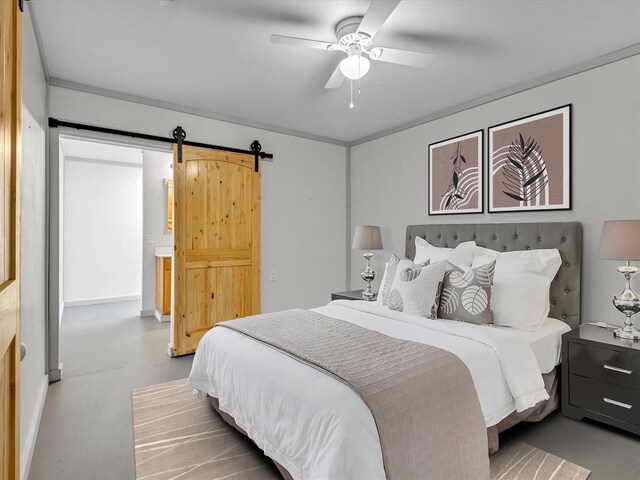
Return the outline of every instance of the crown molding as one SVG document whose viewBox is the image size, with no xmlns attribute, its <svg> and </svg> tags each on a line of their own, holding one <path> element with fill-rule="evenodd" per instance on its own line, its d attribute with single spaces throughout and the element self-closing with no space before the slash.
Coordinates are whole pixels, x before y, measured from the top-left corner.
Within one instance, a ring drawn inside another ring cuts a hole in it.
<svg viewBox="0 0 640 480">
<path fill-rule="evenodd" d="M 320 142 L 338 145 L 348 147 L 349 143 L 335 139 L 289 129 L 278 127 L 271 125 L 216 113 L 203 109 L 189 107 L 161 100 L 105 89 L 55 77 L 51 77 L 48 85 L 116 99 L 153 107 L 161 108 L 178 112 L 202 117 L 234 124 L 268 131 L 281 134 L 303 138 Z"/>
<path fill-rule="evenodd" d="M 553 82 L 640 54 L 640 43 L 627 47 L 565 69 L 528 82 L 524 82 L 488 95 L 417 119 L 410 122 L 375 133 L 350 142 L 348 147 L 353 147 L 365 143 L 427 123 L 476 107 L 532 89 Z"/>
</svg>

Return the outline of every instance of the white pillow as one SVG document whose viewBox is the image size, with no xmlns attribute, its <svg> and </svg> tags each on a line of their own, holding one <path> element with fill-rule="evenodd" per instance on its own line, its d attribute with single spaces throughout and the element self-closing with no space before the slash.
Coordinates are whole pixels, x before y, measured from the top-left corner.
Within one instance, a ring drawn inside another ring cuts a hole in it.
<svg viewBox="0 0 640 480">
<path fill-rule="evenodd" d="M 395 276 L 388 300 L 388 307 L 393 310 L 422 316 L 435 318 L 437 314 L 438 302 L 441 284 L 445 273 L 446 261 L 438 262 L 432 265 L 420 266 L 407 259 L 403 259 L 398 263 Z"/>
<path fill-rule="evenodd" d="M 431 264 L 446 260 L 462 269 L 466 271 L 471 268 L 474 257 L 474 247 L 476 246 L 474 242 L 466 242 L 462 243 L 455 248 L 436 247 L 420 237 L 416 237 L 415 241 L 416 251 L 414 262 L 416 264 L 425 263 L 429 260 Z"/>
<path fill-rule="evenodd" d="M 529 331 L 535 331 L 543 325 L 548 315 L 550 307 L 549 296 L 550 286 L 562 263 L 561 257 L 557 249 L 543 249 L 520 251 L 500 252 L 475 245 L 475 254 L 472 268 L 496 261 L 493 289 L 492 304 L 494 324 Z"/>
<path fill-rule="evenodd" d="M 391 289 L 392 284 L 395 277 L 396 269 L 400 259 L 395 253 L 392 253 L 389 261 L 385 263 L 385 270 L 381 282 L 376 301 L 381 303 L 387 306 L 389 293 Z"/>
</svg>

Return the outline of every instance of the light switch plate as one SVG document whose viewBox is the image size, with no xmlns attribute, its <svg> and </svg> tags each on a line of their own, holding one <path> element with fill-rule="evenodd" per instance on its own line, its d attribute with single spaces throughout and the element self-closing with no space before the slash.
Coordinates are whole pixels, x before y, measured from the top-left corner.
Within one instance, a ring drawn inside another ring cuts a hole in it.
<svg viewBox="0 0 640 480">
<path fill-rule="evenodd" d="M 146 234 L 146 241 L 147 243 L 152 244 L 154 243 L 153 234 Z"/>
<path fill-rule="evenodd" d="M 270 272 L 270 280 L 271 282 L 275 282 L 277 280 L 276 271 L 277 270 L 273 269 Z"/>
</svg>

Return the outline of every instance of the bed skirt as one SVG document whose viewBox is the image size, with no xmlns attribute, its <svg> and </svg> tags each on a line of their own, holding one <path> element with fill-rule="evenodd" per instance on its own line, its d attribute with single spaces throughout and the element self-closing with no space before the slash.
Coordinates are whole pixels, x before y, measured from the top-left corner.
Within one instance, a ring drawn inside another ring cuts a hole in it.
<svg viewBox="0 0 640 480">
<path fill-rule="evenodd" d="M 558 388 L 559 376 L 559 366 L 547 374 L 542 375 L 544 380 L 545 388 L 549 395 L 549 399 L 538 403 L 533 407 L 522 412 L 514 412 L 495 425 L 487 428 L 487 432 L 489 453 L 491 455 L 497 452 L 499 448 L 499 434 L 519 423 L 522 421 L 537 422 L 541 420 L 558 408 L 559 402 L 559 392 Z M 227 413 L 220 410 L 218 399 L 207 395 L 207 398 L 213 407 L 223 419 L 227 423 L 241 433 L 249 438 L 247 434 L 242 428 L 238 426 L 234 418 Z M 286 469 L 273 459 L 271 459 L 282 475 L 285 480 L 293 480 L 293 478 Z"/>
<path fill-rule="evenodd" d="M 219 406 L 219 402 L 217 398 L 207 395 L 207 398 L 212 406 L 220 415 L 224 421 L 241 433 L 251 439 L 247 434 L 245 430 L 238 426 L 235 420 L 232 416 L 227 413 L 220 410 Z M 293 478 L 285 468 L 272 458 L 269 457 L 278 469 L 285 480 L 293 480 Z"/>
<path fill-rule="evenodd" d="M 559 365 L 553 370 L 547 374 L 542 375 L 544 381 L 545 389 L 548 393 L 550 398 L 548 400 L 542 401 L 530 408 L 521 412 L 514 412 L 495 425 L 487 428 L 489 454 L 493 454 L 497 452 L 499 448 L 499 434 L 522 421 L 537 422 L 541 420 L 559 407 L 559 391 L 558 387 L 559 377 Z"/>
</svg>

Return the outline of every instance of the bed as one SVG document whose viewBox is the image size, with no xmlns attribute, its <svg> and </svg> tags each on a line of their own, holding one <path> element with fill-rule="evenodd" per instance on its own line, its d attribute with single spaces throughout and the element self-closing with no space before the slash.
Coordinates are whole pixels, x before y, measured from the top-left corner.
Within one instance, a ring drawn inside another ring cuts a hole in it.
<svg viewBox="0 0 640 480">
<path fill-rule="evenodd" d="M 411 259 L 415 253 L 415 237 L 419 236 L 435 246 L 454 247 L 462 242 L 474 240 L 480 246 L 499 251 L 558 248 L 563 262 L 551 286 L 549 318 L 538 332 L 510 331 L 506 328 L 490 328 L 444 320 L 432 320 L 391 310 L 374 302 L 354 301 L 336 301 L 314 310 L 317 314 L 396 339 L 426 344 L 451 353 L 465 364 L 469 371 L 482 413 L 483 426 L 486 430 L 485 454 L 498 449 L 498 433 L 524 420 L 539 421 L 558 406 L 557 369 L 560 359 L 560 336 L 580 322 L 581 227 L 579 223 L 426 225 L 407 226 L 405 255 Z M 332 376 L 240 332 L 225 328 L 214 328 L 201 340 L 188 383 L 207 397 L 225 420 L 253 440 L 276 464 L 285 478 L 390 478 L 387 457 L 383 452 L 380 424 L 358 393 Z M 467 433 L 459 428 L 449 436 L 463 441 Z"/>
</svg>

